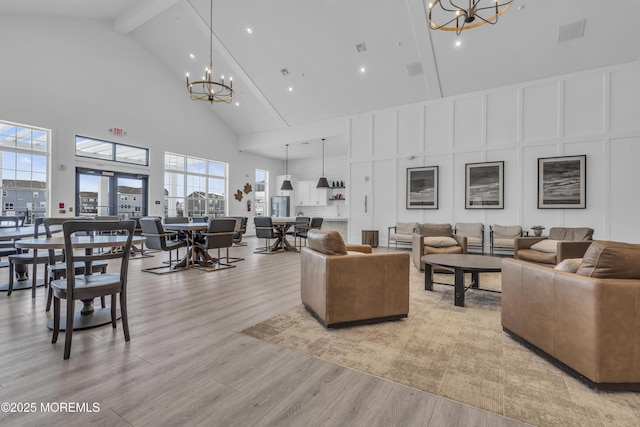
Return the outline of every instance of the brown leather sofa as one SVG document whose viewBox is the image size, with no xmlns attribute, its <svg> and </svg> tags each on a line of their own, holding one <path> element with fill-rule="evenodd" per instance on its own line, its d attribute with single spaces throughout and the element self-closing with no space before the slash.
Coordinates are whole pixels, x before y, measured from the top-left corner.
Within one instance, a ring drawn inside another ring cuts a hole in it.
<svg viewBox="0 0 640 427">
<path fill-rule="evenodd" d="M 576 273 L 561 270 L 568 261 L 554 268 L 514 259 L 504 259 L 502 269 L 502 325 L 504 330 L 524 340 L 584 377 L 590 385 L 599 389 L 627 389 L 640 390 L 640 245 L 603 241 L 594 241 L 584 255 L 582 261 L 576 261 Z"/>
<path fill-rule="evenodd" d="M 303 305 L 326 327 L 337 327 L 357 323 L 368 323 L 407 317 L 409 309 L 409 254 L 405 252 L 381 253 L 371 253 L 370 245 L 346 245 L 337 231 L 317 230 L 309 230 L 307 237 L 307 247 L 303 247 L 301 255 L 301 297 Z"/>
<path fill-rule="evenodd" d="M 576 228 L 552 227 L 549 231 L 549 236 L 545 237 L 523 237 L 517 238 L 515 242 L 514 255 L 515 258 L 537 263 L 555 265 L 568 258 L 581 258 L 592 242 L 594 230 L 586 227 Z"/>
<path fill-rule="evenodd" d="M 419 224 L 412 237 L 412 257 L 414 265 L 421 271 L 424 270 L 424 264 L 421 260 L 421 256 L 429 254 L 467 254 L 467 237 L 454 234 L 451 224 L 436 224 L 426 223 L 424 224 Z"/>
</svg>

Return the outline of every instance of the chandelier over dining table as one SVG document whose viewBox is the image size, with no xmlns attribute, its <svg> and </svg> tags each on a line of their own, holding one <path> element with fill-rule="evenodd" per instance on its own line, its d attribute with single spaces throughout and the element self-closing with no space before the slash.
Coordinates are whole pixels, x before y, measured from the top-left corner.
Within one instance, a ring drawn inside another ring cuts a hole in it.
<svg viewBox="0 0 640 427">
<path fill-rule="evenodd" d="M 455 31 L 458 36 L 462 31 L 480 26 L 486 24 L 496 24 L 498 21 L 498 17 L 508 10 L 514 2 L 512 0 L 423 0 L 428 23 L 430 28 L 436 30 Z"/>
<path fill-rule="evenodd" d="M 226 84 L 224 76 L 221 76 L 220 80 L 214 80 L 212 59 L 213 57 L 213 0 L 210 0 L 210 57 L 209 66 L 205 68 L 205 74 L 201 80 L 193 81 L 189 81 L 189 73 L 186 74 L 186 82 L 188 91 L 191 99 L 213 103 L 218 102 L 231 103 L 234 94 L 232 77 L 228 79 L 228 84 Z"/>
</svg>

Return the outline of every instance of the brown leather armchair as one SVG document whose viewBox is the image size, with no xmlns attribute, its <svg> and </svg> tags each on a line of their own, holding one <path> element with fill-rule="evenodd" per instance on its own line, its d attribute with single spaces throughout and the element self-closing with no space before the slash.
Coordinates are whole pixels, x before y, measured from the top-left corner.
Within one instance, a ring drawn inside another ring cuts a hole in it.
<svg viewBox="0 0 640 427">
<path fill-rule="evenodd" d="M 371 253 L 371 245 L 345 245 L 339 233 L 334 231 L 312 229 L 307 232 L 307 247 L 301 248 L 301 297 L 303 305 L 326 327 L 337 327 L 357 323 L 368 323 L 407 317 L 409 309 L 409 254 L 405 252 L 381 253 Z"/>
<path fill-rule="evenodd" d="M 581 258 L 592 242 L 592 238 L 594 230 L 590 228 L 574 228 L 554 227 L 549 229 L 549 237 L 525 237 L 517 238 L 515 242 L 514 253 L 515 258 L 537 263 L 555 265 L 568 258 Z"/>
<path fill-rule="evenodd" d="M 577 265 L 572 269 L 564 268 L 577 259 L 568 261 L 552 269 L 548 266 L 506 258 L 502 262 L 502 295 L 501 316 L 504 329 L 536 347 L 588 379 L 598 389 L 616 388 L 640 390 L 640 334 L 637 327 L 640 323 L 640 306 L 637 299 L 640 294 L 640 245 L 616 242 L 594 241 Z"/>
<path fill-rule="evenodd" d="M 467 237 L 454 234 L 450 224 L 419 224 L 413 235 L 412 246 L 412 256 L 414 264 L 420 271 L 424 270 L 424 264 L 421 260 L 421 256 L 429 254 L 467 254 Z"/>
</svg>

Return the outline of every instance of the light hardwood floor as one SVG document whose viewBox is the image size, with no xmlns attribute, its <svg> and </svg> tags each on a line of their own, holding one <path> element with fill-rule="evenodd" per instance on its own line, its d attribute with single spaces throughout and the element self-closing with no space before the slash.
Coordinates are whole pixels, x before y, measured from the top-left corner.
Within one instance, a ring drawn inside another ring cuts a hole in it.
<svg viewBox="0 0 640 427">
<path fill-rule="evenodd" d="M 10 296 L 0 292 L 0 402 L 35 403 L 36 413 L 0 413 L 0 425 L 46 425 L 163 426 L 167 425 L 254 426 L 518 426 L 522 423 L 327 362 L 242 334 L 242 330 L 299 304 L 300 256 L 295 253 L 261 255 L 251 253 L 263 243 L 248 237 L 249 247 L 231 249 L 231 256 L 245 257 L 235 268 L 216 272 L 193 270 L 164 275 L 141 273 L 140 268 L 157 265 L 169 256 L 157 252 L 153 258 L 130 260 L 129 305 L 131 341 L 125 344 L 120 321 L 115 331 L 109 326 L 74 333 L 70 360 L 63 361 L 64 337 L 53 345 L 46 323 L 53 315 L 45 312 L 45 290 L 39 287 L 36 299 L 32 299 L 30 291 L 16 291 Z M 41 403 L 59 404 L 68 402 L 98 404 L 99 412 L 42 412 Z M 1 269 L 0 281 L 7 280 L 8 269 Z"/>
</svg>

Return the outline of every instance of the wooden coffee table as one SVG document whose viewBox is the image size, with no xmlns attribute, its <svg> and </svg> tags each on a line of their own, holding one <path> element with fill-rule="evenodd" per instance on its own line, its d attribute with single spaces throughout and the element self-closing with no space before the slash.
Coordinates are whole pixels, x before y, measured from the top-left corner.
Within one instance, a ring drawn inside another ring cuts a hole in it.
<svg viewBox="0 0 640 427">
<path fill-rule="evenodd" d="M 454 272 L 454 302 L 455 306 L 464 306 L 465 298 L 465 292 L 470 288 L 475 289 L 479 289 L 479 273 L 488 272 L 501 272 L 502 261 L 500 258 L 481 255 L 459 254 L 433 254 L 420 257 L 425 266 L 425 290 L 433 291 L 433 267 L 436 266 Z M 464 273 L 471 273 L 472 281 L 470 285 L 465 288 L 464 279 Z"/>
</svg>

